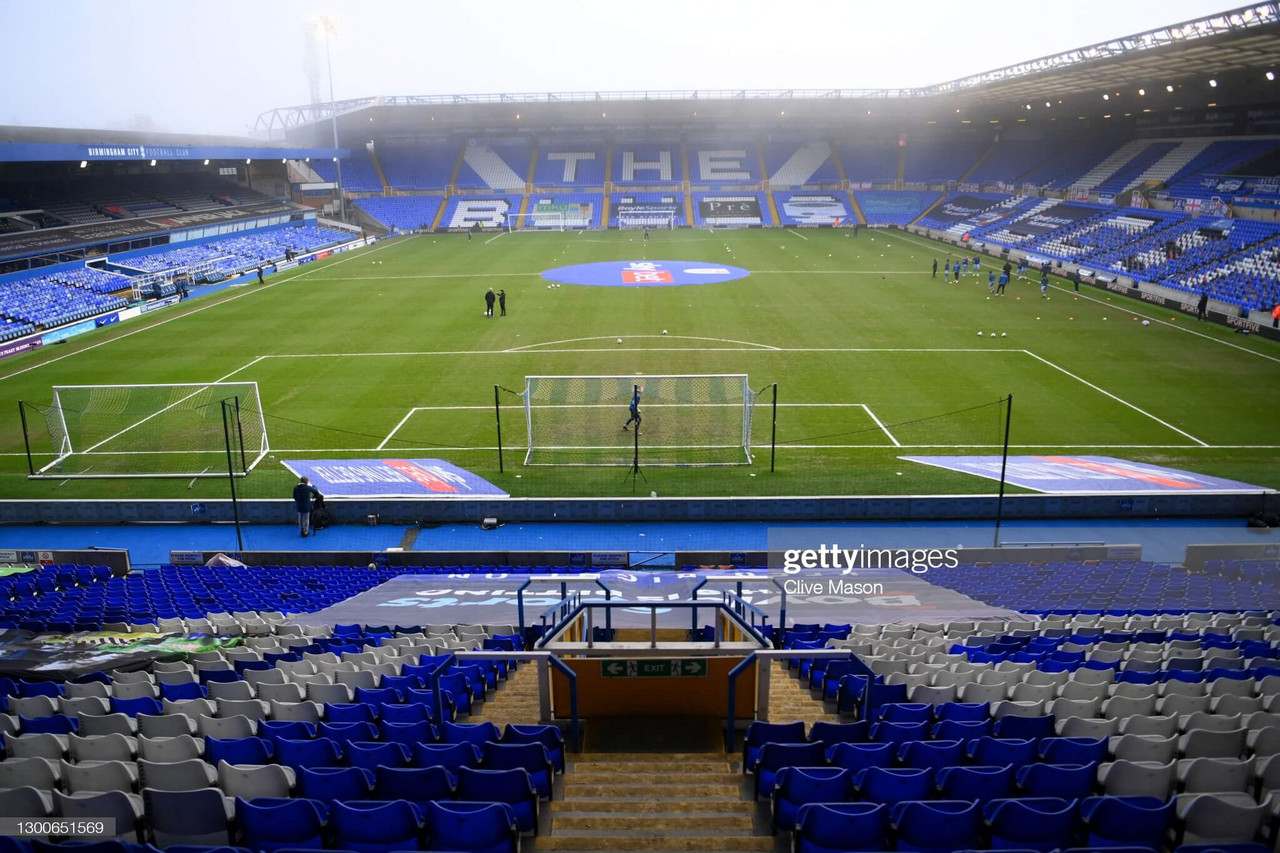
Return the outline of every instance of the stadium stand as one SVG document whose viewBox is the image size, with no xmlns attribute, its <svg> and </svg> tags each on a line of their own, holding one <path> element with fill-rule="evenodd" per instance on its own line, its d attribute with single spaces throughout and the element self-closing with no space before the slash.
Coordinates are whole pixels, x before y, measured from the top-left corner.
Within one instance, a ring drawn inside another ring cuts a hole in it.
<svg viewBox="0 0 1280 853">
<path fill-rule="evenodd" d="M 690 143 L 688 149 L 690 183 L 697 185 L 735 184 L 755 183 L 761 180 L 755 144 L 741 140 L 715 140 Z"/>
<path fill-rule="evenodd" d="M 40 182 L 0 185 L 4 209 L 30 211 L 23 216 L 25 222 L 40 227 L 55 227 L 78 224 L 89 224 L 179 212 L 196 212 L 269 200 L 268 196 L 227 179 L 201 173 L 177 173 L 157 175 L 138 175 L 125 178 L 110 176 L 87 176 L 64 182 Z"/>
<path fill-rule="evenodd" d="M 628 224 L 633 226 L 648 225 L 658 227 L 667 227 L 673 220 L 675 227 L 687 226 L 683 194 L 678 192 L 614 192 L 610 199 L 610 227 L 621 227 Z M 620 221 L 625 216 L 626 222 Z"/>
<path fill-rule="evenodd" d="M 790 140 L 773 142 L 764 145 L 764 156 L 769 179 L 774 187 L 797 187 L 811 185 L 838 184 L 839 177 L 829 143 L 824 140 Z"/>
<path fill-rule="evenodd" d="M 1046 160 L 1045 142 L 1041 140 L 1001 140 L 995 144 L 990 154 L 983 159 L 968 177 L 968 181 L 975 184 L 1002 183 L 1010 184 L 1021 183 L 1020 179 Z"/>
<path fill-rule="evenodd" d="M 1148 145 L 1138 154 L 1100 183 L 1091 188 L 1097 192 L 1117 194 L 1139 183 L 1155 165 L 1180 147 L 1177 142 L 1161 142 Z"/>
<path fill-rule="evenodd" d="M 436 142 L 417 144 L 385 143 L 377 145 L 376 152 L 389 186 L 399 190 L 441 190 L 447 186 L 458 158 L 460 148 L 458 142 Z"/>
<path fill-rule="evenodd" d="M 904 180 L 910 183 L 931 183 L 961 180 L 965 173 L 975 166 L 978 160 L 992 144 L 986 140 L 963 140 L 959 141 L 944 141 L 918 142 L 905 147 L 906 156 Z"/>
<path fill-rule="evenodd" d="M 284 258 L 286 249 L 300 253 L 304 253 L 353 239 L 351 232 L 317 226 L 300 226 L 281 228 L 169 250 L 132 256 L 122 261 L 122 265 L 145 272 L 155 272 L 209 262 L 213 264 L 212 281 Z"/>
<path fill-rule="evenodd" d="M 940 195 L 934 192 L 917 191 L 858 190 L 854 194 L 862 211 L 867 224 L 883 224 L 904 225 L 910 223 L 937 201 Z"/>
<path fill-rule="evenodd" d="M 525 216 L 520 224 L 521 229 L 533 228 L 596 229 L 601 227 L 603 202 L 603 193 L 550 193 L 541 192 L 528 195 Z"/>
<path fill-rule="evenodd" d="M 387 227 L 405 231 L 431 227 L 439 209 L 444 200 L 442 196 L 397 196 L 393 197 L 369 197 L 357 199 L 356 206 Z"/>
<path fill-rule="evenodd" d="M 757 192 L 696 192 L 693 199 L 695 226 L 726 227 L 773 225 L 765 195 Z"/>
<path fill-rule="evenodd" d="M 606 156 L 604 145 L 597 141 L 569 141 L 544 141 L 539 143 L 533 184 L 538 187 L 599 187 L 603 185 Z"/>
<path fill-rule="evenodd" d="M 477 195 L 475 196 L 453 196 L 448 201 L 440 226 L 447 229 L 456 229 L 469 228 L 477 223 L 483 228 L 506 228 L 508 214 L 516 214 L 520 209 L 521 195 Z"/>
<path fill-rule="evenodd" d="M 680 144 L 676 142 L 635 144 L 619 142 L 615 143 L 612 154 L 612 180 L 614 184 L 645 186 L 657 186 L 681 182 L 684 178 Z"/>
<path fill-rule="evenodd" d="M 526 139 L 504 139 L 500 140 L 472 140 L 467 143 L 463 155 L 463 163 L 455 184 L 460 188 L 516 191 L 522 192 L 525 186 L 525 177 L 529 167 L 531 145 Z"/>
<path fill-rule="evenodd" d="M 773 193 L 778 212 L 782 225 L 828 225 L 838 220 L 842 222 L 852 222 L 854 218 L 851 205 L 846 193 L 838 191 L 827 192 L 807 191 L 779 191 Z"/>
<path fill-rule="evenodd" d="M 367 151 L 361 148 L 352 152 L 352 157 L 341 159 L 342 185 L 347 192 L 382 192 L 383 186 L 381 181 Z M 326 182 L 337 182 L 338 170 L 338 162 L 319 159 L 310 161 L 311 168 Z"/>
<path fill-rule="evenodd" d="M 8 279 L 0 289 L 0 314 L 11 322 L 6 325 L 29 326 L 48 328 L 88 318 L 107 311 L 127 307 L 127 300 L 111 295 L 60 284 L 53 276 L 32 275 Z"/>
<path fill-rule="evenodd" d="M 866 182 L 879 183 L 895 181 L 898 177 L 898 149 L 888 144 L 875 144 L 867 142 L 842 144 L 839 148 L 838 153 L 847 179 L 852 182 Z"/>
</svg>

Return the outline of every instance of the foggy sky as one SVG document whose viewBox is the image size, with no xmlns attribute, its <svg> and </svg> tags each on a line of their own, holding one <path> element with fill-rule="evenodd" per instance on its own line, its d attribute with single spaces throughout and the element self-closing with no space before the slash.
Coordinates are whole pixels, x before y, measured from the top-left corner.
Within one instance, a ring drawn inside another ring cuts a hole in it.
<svg viewBox="0 0 1280 853">
<path fill-rule="evenodd" d="M 0 124 L 244 134 L 259 113 L 274 107 L 309 103 L 317 70 L 322 100 L 329 99 L 322 48 L 307 50 L 316 15 L 331 15 L 338 30 L 331 44 L 335 96 L 339 99 L 375 95 L 694 89 L 891 88 L 927 85 L 1233 8 L 1222 0 L 1083 0 L 1067 3 L 1025 0 L 878 2 L 843 0 L 795 3 L 753 0 L 549 0 L 458 2 L 395 0 L 217 0 L 0 0 L 0 34 L 4 35 L 6 82 L 0 89 Z"/>
</svg>

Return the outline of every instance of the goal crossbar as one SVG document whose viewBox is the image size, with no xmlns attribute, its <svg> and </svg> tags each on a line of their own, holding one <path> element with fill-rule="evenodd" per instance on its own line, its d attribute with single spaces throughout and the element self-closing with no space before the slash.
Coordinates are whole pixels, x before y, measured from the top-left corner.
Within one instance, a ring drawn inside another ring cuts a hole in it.
<svg viewBox="0 0 1280 853">
<path fill-rule="evenodd" d="M 620 466 L 633 464 L 638 453 L 646 465 L 690 467 L 751 464 L 752 414 L 756 397 L 745 374 L 629 375 L 527 375 L 522 396 L 526 420 L 526 466 Z"/>
</svg>

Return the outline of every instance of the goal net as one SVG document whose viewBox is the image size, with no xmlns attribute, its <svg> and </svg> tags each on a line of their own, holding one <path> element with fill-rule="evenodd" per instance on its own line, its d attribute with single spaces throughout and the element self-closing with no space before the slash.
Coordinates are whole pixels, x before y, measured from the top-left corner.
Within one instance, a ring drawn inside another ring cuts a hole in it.
<svg viewBox="0 0 1280 853">
<path fill-rule="evenodd" d="M 752 413 L 756 397 L 745 374 L 722 375 L 527 376 L 522 396 L 526 415 L 527 449 L 524 464 L 534 466 L 630 466 L 637 451 L 642 466 L 699 466 L 751 464 Z M 638 389 L 639 424 L 631 416 L 631 401 Z"/>
<path fill-rule="evenodd" d="M 508 232 L 537 230 L 544 231 L 564 231 L 566 227 L 566 219 L 563 211 L 557 210 L 555 211 L 538 211 L 522 213 L 508 213 L 506 217 L 506 227 Z"/>
<path fill-rule="evenodd" d="M 618 213 L 618 226 L 620 230 L 636 230 L 645 228 L 673 230 L 676 226 L 676 213 L 672 211 L 655 211 L 623 213 Z"/>
<path fill-rule="evenodd" d="M 229 472 L 243 477 L 265 457 L 270 447 L 257 382 L 144 385 L 54 386 L 52 403 L 46 407 L 21 401 L 20 406 L 31 477 L 64 479 L 168 477 L 226 477 Z"/>
</svg>

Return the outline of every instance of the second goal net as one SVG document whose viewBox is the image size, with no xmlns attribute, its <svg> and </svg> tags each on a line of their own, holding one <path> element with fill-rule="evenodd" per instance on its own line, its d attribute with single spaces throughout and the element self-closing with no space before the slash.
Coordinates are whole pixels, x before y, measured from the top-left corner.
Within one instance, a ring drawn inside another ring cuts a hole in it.
<svg viewBox="0 0 1280 853">
<path fill-rule="evenodd" d="M 183 478 L 244 476 L 264 458 L 270 449 L 257 382 L 54 386 L 52 403 L 46 406 L 23 402 L 19 403 L 31 477 L 67 479 L 169 477 Z"/>
<path fill-rule="evenodd" d="M 638 450 L 641 465 L 652 466 L 750 465 L 753 409 L 757 397 L 745 374 L 717 375 L 527 376 L 523 393 L 527 435 L 526 465 L 630 466 Z"/>
</svg>

